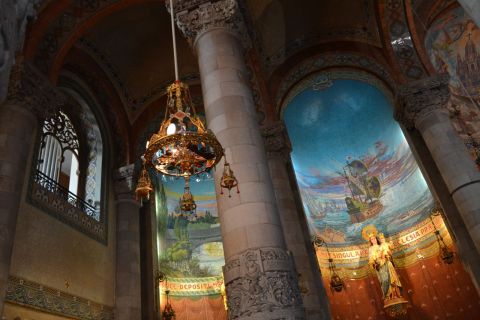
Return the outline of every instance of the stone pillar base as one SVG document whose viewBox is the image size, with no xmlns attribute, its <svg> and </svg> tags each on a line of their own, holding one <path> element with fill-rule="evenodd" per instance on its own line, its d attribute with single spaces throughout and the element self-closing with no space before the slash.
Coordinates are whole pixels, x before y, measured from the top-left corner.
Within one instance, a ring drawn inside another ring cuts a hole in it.
<svg viewBox="0 0 480 320">
<path fill-rule="evenodd" d="M 224 272 L 230 319 L 305 319 L 304 311 L 296 277 L 292 272 L 292 262 L 289 252 L 282 248 L 267 247 L 258 249 L 249 249 L 240 254 L 233 257 L 229 260 L 224 268 Z"/>
</svg>

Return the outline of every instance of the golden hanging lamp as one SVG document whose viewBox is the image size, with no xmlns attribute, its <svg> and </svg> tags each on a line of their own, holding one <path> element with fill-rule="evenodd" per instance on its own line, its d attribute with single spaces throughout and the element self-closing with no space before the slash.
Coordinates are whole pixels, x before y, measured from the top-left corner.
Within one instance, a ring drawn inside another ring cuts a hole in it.
<svg viewBox="0 0 480 320">
<path fill-rule="evenodd" d="M 137 183 L 137 186 L 135 192 L 137 201 L 141 201 L 143 199 L 147 199 L 148 201 L 151 192 L 153 191 L 153 187 L 148 173 L 144 165 Z"/>
<path fill-rule="evenodd" d="M 153 134 L 147 143 L 145 152 L 142 158 L 147 168 L 152 168 L 159 173 L 169 176 L 184 177 L 186 186 L 184 194 L 180 200 L 185 209 L 194 209 L 185 211 L 194 211 L 196 205 L 190 192 L 189 183 L 190 177 L 210 171 L 220 160 L 223 156 L 223 148 L 213 133 L 207 129 L 201 119 L 197 115 L 190 94 L 188 85 L 179 80 L 176 46 L 173 5 L 171 0 L 170 1 L 171 25 L 172 30 L 175 76 L 175 81 L 167 88 L 167 103 L 165 117 L 157 133 Z M 145 193 L 147 189 L 140 183 L 145 171 L 147 177 L 149 173 L 144 169 L 139 180 L 138 192 Z"/>
<path fill-rule="evenodd" d="M 228 189 L 229 198 L 230 196 L 231 198 L 231 189 L 236 187 L 237 189 L 237 193 L 239 193 L 238 181 L 235 176 L 232 169 L 231 170 L 230 165 L 229 163 L 225 161 L 224 166 L 224 170 L 221 179 L 220 183 L 221 189 L 221 194 L 223 194 L 223 188 Z"/>
<path fill-rule="evenodd" d="M 147 166 L 153 167 L 158 172 L 169 176 L 188 177 L 208 171 L 218 163 L 223 155 L 223 148 L 215 136 L 210 130 L 206 129 L 202 121 L 196 114 L 189 92 L 188 85 L 176 80 L 167 90 L 167 112 L 158 132 L 152 135 L 149 141 L 144 155 Z"/>
<path fill-rule="evenodd" d="M 189 181 L 189 177 L 185 177 L 185 183 L 184 192 L 179 201 L 179 206 L 182 213 L 191 215 L 196 213 L 196 208 L 197 206 L 194 200 L 193 196 L 190 191 Z"/>
</svg>

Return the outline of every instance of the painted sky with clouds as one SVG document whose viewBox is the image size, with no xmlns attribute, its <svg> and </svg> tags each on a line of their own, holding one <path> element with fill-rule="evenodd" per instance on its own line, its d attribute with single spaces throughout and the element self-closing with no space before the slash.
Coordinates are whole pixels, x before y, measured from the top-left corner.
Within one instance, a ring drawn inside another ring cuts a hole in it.
<svg viewBox="0 0 480 320">
<path fill-rule="evenodd" d="M 390 234 L 398 232 L 423 219 L 433 202 L 431 195 L 400 128 L 393 118 L 393 111 L 390 103 L 381 91 L 369 84 L 354 80 L 335 80 L 329 88 L 321 90 L 306 89 L 297 95 L 286 108 L 284 118 L 293 147 L 292 158 L 304 205 L 312 233 L 319 233 L 327 227 L 333 228 L 344 235 L 347 242 L 360 240 L 358 229 L 369 223 L 374 223 Z M 347 160 L 360 159 L 369 167 L 369 175 L 378 177 L 381 181 L 383 193 L 381 200 L 384 208 L 378 217 L 353 226 L 346 210 L 328 214 L 320 218 L 316 212 L 312 212 L 318 203 L 332 201 L 343 206 L 345 197 L 349 196 L 346 181 L 340 173 Z"/>
</svg>

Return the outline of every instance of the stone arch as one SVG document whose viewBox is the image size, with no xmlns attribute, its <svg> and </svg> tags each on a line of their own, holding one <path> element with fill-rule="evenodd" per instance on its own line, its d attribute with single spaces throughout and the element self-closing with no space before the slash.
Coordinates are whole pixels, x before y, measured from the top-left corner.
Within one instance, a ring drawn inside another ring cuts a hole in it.
<svg viewBox="0 0 480 320">
<path fill-rule="evenodd" d="M 311 81 L 311 78 L 323 72 L 338 71 L 342 70 L 344 77 L 363 74 L 364 79 L 371 79 L 368 81 L 376 82 L 381 89 L 393 98 L 396 86 L 396 82 L 387 69 L 375 60 L 369 57 L 353 53 L 326 53 L 324 54 L 315 56 L 305 60 L 287 73 L 282 79 L 275 94 L 274 98 L 276 109 L 276 116 L 281 119 L 281 114 L 288 98 L 298 87 L 304 85 L 303 81 Z"/>
</svg>

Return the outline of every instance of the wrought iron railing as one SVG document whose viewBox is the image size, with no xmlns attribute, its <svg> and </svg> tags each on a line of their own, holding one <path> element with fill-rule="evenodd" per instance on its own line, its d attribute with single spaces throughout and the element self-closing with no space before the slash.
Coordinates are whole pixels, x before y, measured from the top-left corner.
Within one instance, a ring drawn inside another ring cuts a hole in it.
<svg viewBox="0 0 480 320">
<path fill-rule="evenodd" d="M 77 208 L 89 216 L 99 221 L 100 217 L 99 210 L 90 204 L 79 198 L 74 194 L 64 187 L 60 185 L 54 180 L 49 177 L 38 170 L 36 170 L 35 175 L 35 182 L 44 188 L 48 191 L 53 193 L 60 198 L 62 198 L 71 205 Z"/>
</svg>

